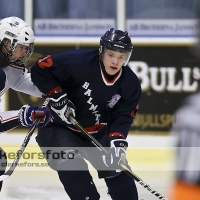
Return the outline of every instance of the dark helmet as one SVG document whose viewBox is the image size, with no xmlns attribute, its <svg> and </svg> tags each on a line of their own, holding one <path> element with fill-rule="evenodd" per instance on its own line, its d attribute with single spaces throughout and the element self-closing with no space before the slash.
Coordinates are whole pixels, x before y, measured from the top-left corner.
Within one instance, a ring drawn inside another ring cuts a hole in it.
<svg viewBox="0 0 200 200">
<path fill-rule="evenodd" d="M 123 52 L 127 53 L 126 58 L 123 65 L 125 66 L 127 65 L 129 60 L 132 53 L 133 47 L 130 36 L 129 35 L 127 31 L 124 32 L 120 30 L 115 30 L 114 28 L 110 28 L 101 38 L 100 40 L 100 44 L 99 53 L 101 57 L 106 48 L 114 51 Z"/>
</svg>

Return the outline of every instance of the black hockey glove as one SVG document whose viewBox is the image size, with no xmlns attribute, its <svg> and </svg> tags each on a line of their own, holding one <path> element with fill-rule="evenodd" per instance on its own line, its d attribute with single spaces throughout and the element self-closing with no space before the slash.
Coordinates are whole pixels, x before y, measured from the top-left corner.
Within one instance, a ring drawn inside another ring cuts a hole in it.
<svg viewBox="0 0 200 200">
<path fill-rule="evenodd" d="M 116 172 L 121 172 L 120 168 L 120 164 L 126 164 L 126 150 L 128 146 L 128 142 L 124 139 L 120 138 L 116 139 L 116 138 L 114 139 L 110 138 L 110 149 L 109 154 L 105 155 L 103 155 L 103 161 L 106 166 L 112 170 L 116 170 Z"/>
<path fill-rule="evenodd" d="M 75 117 L 75 109 L 76 109 L 74 105 L 67 97 L 67 95 L 63 89 L 61 92 L 52 94 L 49 98 L 49 103 L 52 115 L 52 120 L 56 122 L 64 124 L 62 123 L 64 122 L 68 124 L 72 124 L 71 123 L 67 115 L 67 114 L 70 108 L 71 109 L 73 117 Z"/>
</svg>

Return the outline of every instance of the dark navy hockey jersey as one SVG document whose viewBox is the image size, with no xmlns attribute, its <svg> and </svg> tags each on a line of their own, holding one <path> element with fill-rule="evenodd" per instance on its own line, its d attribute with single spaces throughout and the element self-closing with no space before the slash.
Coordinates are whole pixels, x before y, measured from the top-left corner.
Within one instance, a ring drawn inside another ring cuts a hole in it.
<svg viewBox="0 0 200 200">
<path fill-rule="evenodd" d="M 31 70 L 31 77 L 33 82 L 40 90 L 47 95 L 53 93 L 61 88 L 65 90 L 69 98 L 74 104 L 76 108 L 76 120 L 85 128 L 92 127 L 94 128 L 99 126 L 99 124 L 107 123 L 108 125 L 109 133 L 117 132 L 122 134 L 126 137 L 127 135 L 138 107 L 138 103 L 141 95 L 141 88 L 139 80 L 133 71 L 127 66 L 122 68 L 112 81 L 108 81 L 106 77 L 103 73 L 99 63 L 99 58 L 98 51 L 78 50 L 73 50 L 62 54 L 54 55 L 49 55 L 38 60 Z"/>
</svg>

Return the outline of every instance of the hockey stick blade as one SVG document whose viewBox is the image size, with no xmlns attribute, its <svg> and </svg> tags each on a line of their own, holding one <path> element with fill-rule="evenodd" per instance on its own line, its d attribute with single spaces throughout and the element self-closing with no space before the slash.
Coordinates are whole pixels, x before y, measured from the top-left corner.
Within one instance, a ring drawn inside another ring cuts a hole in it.
<svg viewBox="0 0 200 200">
<path fill-rule="evenodd" d="M 4 174 L 0 176 L 0 181 L 2 181 L 9 177 L 14 171 L 21 157 L 21 156 L 23 153 L 29 141 L 41 119 L 39 118 L 34 121 L 36 122 L 34 122 L 26 135 L 26 136 L 19 150 L 18 151 L 16 156 L 11 166 L 8 171 L 4 173 Z M 48 105 L 49 99 L 46 99 L 43 104 L 42 107 L 46 107 Z"/>
<path fill-rule="evenodd" d="M 67 112 L 67 115 L 69 118 L 72 124 L 78 128 L 82 133 L 85 136 L 101 151 L 102 151 L 107 154 L 108 154 L 107 150 L 91 135 L 81 126 L 71 114 L 70 110 L 68 114 Z M 168 199 L 159 193 L 148 185 L 141 179 L 130 170 L 125 166 L 127 165 L 121 164 L 121 169 L 127 173 L 129 175 L 136 181 L 150 192 L 160 199 L 161 200 L 168 200 Z"/>
</svg>

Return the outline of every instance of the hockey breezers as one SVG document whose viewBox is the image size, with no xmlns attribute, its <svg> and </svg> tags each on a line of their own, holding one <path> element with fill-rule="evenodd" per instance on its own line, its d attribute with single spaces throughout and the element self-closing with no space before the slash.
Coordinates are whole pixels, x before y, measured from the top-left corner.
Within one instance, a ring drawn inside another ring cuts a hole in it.
<svg viewBox="0 0 200 200">
<path fill-rule="evenodd" d="M 42 118 L 39 118 L 35 120 L 35 121 L 30 128 L 20 148 L 17 152 L 17 154 L 13 162 L 7 172 L 6 172 L 2 175 L 0 177 L 0 181 L 2 181 L 10 176 L 14 171 L 24 151 L 30 139 L 41 119 Z M 42 107 L 46 107 L 48 105 L 49 101 L 48 97 L 44 102 L 42 106 Z"/>
<path fill-rule="evenodd" d="M 130 170 L 124 164 L 120 164 L 121 170 L 125 171 L 128 175 L 129 175 L 136 181 L 150 192 L 160 199 L 161 200 L 167 200 L 167 198 L 162 195 L 148 185 L 141 179 Z M 73 125 L 77 127 L 82 133 L 82 134 L 90 140 L 93 144 L 94 145 L 101 151 L 107 154 L 108 154 L 108 152 L 99 142 L 84 129 L 69 112 L 67 115 Z"/>
</svg>

